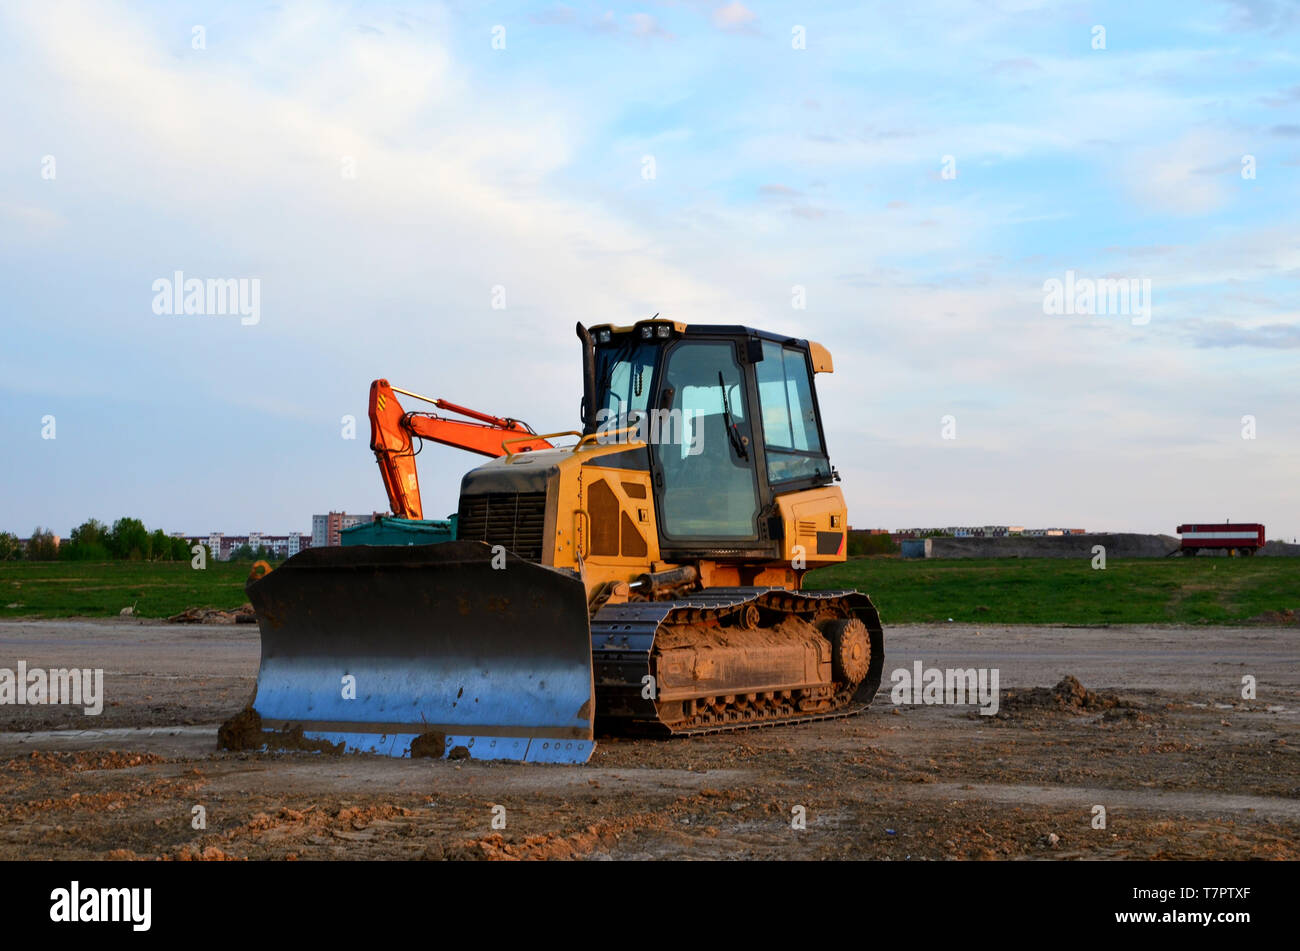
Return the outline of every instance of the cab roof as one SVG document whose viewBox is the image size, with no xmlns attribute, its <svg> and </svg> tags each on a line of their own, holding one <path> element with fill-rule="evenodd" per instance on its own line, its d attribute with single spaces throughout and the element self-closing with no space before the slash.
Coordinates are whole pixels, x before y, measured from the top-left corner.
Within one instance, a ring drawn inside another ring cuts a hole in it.
<svg viewBox="0 0 1300 951">
<path fill-rule="evenodd" d="M 626 325 L 604 324 L 594 325 L 587 330 L 595 337 L 598 331 L 607 330 L 614 334 L 631 333 L 646 325 L 671 325 L 675 334 L 690 338 L 700 337 L 753 338 L 796 347 L 808 351 L 813 363 L 814 372 L 833 372 L 833 360 L 828 350 L 820 343 L 741 325 L 689 325 L 683 322 L 657 317 Z"/>
</svg>

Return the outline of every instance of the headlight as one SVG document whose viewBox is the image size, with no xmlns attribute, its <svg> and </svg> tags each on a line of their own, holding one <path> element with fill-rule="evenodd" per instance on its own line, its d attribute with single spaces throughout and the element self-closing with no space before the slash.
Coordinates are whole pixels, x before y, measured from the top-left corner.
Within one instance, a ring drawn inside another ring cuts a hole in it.
<svg viewBox="0 0 1300 951">
<path fill-rule="evenodd" d="M 597 332 L 597 339 L 599 343 L 604 344 L 609 343 L 612 335 L 610 329 L 604 329 Z"/>
<path fill-rule="evenodd" d="M 655 329 L 649 325 L 643 325 L 640 329 L 640 335 L 642 339 L 651 339 Z"/>
<path fill-rule="evenodd" d="M 665 339 L 670 336 L 671 330 L 670 326 L 666 324 L 662 324 L 657 326 L 657 337 Z"/>
</svg>

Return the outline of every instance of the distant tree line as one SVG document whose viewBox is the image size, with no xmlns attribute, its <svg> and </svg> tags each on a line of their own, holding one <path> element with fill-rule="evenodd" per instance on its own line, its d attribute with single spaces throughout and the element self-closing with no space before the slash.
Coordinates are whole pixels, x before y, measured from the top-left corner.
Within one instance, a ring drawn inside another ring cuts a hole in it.
<svg viewBox="0 0 1300 951">
<path fill-rule="evenodd" d="M 69 537 L 57 543 L 51 530 L 37 526 L 32 532 L 25 549 L 16 536 L 8 532 L 0 532 L 0 561 L 22 560 L 33 561 L 161 561 L 165 562 L 188 561 L 193 557 L 192 542 L 182 537 L 172 537 L 159 528 L 150 532 L 140 519 L 124 517 L 115 521 L 111 527 L 93 518 L 74 528 Z M 282 558 L 264 544 L 253 547 L 246 542 L 231 552 L 230 561 L 278 561 Z M 214 559 L 215 555 L 206 544 L 201 543 L 207 559 Z"/>
<path fill-rule="evenodd" d="M 869 535 L 864 533 L 850 532 L 847 544 L 847 556 L 852 557 L 886 554 L 895 554 L 899 552 L 899 547 L 888 534 Z"/>
<path fill-rule="evenodd" d="M 260 544 L 254 548 L 246 542 L 232 550 L 229 560 L 234 561 L 248 561 L 265 560 L 269 562 L 280 560 L 280 556 L 271 549 Z"/>
<path fill-rule="evenodd" d="M 93 518 L 72 529 L 71 536 L 57 544 L 54 535 L 49 529 L 38 526 L 33 530 L 24 551 L 15 535 L 0 531 L 0 560 L 56 561 L 89 561 L 129 560 L 134 561 L 187 561 L 192 558 L 191 543 L 185 538 L 168 536 L 161 528 L 150 532 L 139 519 L 124 517 L 115 521 L 111 527 Z"/>
</svg>

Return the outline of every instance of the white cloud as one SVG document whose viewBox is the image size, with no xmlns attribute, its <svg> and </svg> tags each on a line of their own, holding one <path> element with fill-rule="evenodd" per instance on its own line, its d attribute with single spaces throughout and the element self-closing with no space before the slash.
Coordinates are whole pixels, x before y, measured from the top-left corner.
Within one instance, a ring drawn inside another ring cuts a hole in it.
<svg viewBox="0 0 1300 951">
<path fill-rule="evenodd" d="M 1124 170 L 1132 197 L 1150 209 L 1161 212 L 1188 216 L 1205 214 L 1222 207 L 1228 198 L 1227 183 L 1239 178 L 1241 149 L 1234 150 L 1222 137 L 1203 133 L 1192 133 L 1174 141 L 1141 149 L 1125 164 Z"/>
<path fill-rule="evenodd" d="M 732 2 L 715 10 L 713 16 L 713 21 L 716 27 L 725 31 L 739 32 L 752 30 L 757 20 L 757 15 L 746 7 L 738 0 Z"/>
<path fill-rule="evenodd" d="M 630 18 L 632 25 L 633 34 L 640 37 L 652 37 L 671 38 L 672 34 L 665 30 L 654 16 L 643 13 L 633 13 Z"/>
<path fill-rule="evenodd" d="M 0 240 L 8 240 L 16 242 L 43 241 L 54 235 L 67 224 L 65 220 L 57 211 L 38 205 L 0 202 L 0 222 L 6 222 L 0 229 Z"/>
</svg>

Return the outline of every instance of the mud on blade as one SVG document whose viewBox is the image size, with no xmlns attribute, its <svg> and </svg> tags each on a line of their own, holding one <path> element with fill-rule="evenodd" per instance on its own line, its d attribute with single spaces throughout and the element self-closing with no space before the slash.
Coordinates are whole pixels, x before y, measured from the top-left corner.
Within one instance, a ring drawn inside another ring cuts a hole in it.
<svg viewBox="0 0 1300 951">
<path fill-rule="evenodd" d="M 423 755 L 551 762 L 586 762 L 592 750 L 594 705 L 589 623 L 584 586 L 576 577 L 505 554 L 493 564 L 492 548 L 482 542 L 450 542 L 426 546 L 309 548 L 247 588 L 261 631 L 262 655 L 254 704 L 269 748 L 308 746 L 401 756 Z"/>
</svg>

